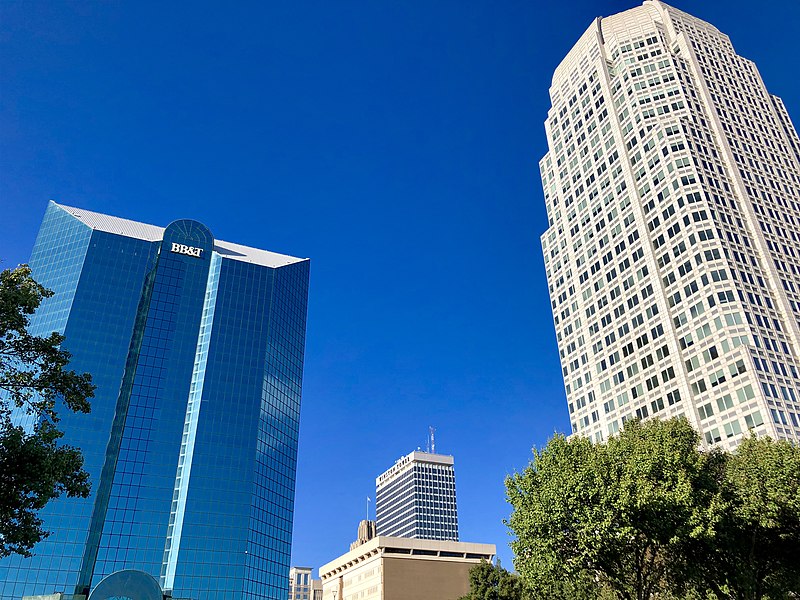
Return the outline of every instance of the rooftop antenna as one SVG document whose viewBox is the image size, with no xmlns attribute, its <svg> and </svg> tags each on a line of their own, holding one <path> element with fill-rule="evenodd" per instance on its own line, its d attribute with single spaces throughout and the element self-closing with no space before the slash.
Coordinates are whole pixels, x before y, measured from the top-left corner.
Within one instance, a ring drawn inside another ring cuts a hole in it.
<svg viewBox="0 0 800 600">
<path fill-rule="evenodd" d="M 429 429 L 429 453 L 435 454 L 435 439 L 434 435 L 435 429 L 434 427 L 430 426 Z"/>
</svg>

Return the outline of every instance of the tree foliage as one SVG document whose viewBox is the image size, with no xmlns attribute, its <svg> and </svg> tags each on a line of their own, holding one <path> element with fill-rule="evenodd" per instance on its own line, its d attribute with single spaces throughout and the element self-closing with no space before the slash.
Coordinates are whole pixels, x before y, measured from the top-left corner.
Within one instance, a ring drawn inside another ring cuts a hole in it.
<svg viewBox="0 0 800 600">
<path fill-rule="evenodd" d="M 741 600 L 756 600 L 765 597 L 775 599 L 800 596 L 800 449 L 786 441 L 776 441 L 770 438 L 749 437 L 745 439 L 727 461 L 718 512 L 720 521 L 717 537 L 713 540 L 706 555 L 712 559 L 704 561 L 706 581 L 713 582 L 718 596 Z"/>
<path fill-rule="evenodd" d="M 732 455 L 718 451 L 700 452 L 698 435 L 684 418 L 665 421 L 629 422 L 621 433 L 600 445 L 583 438 L 556 436 L 541 450 L 535 450 L 532 462 L 523 472 L 507 478 L 507 494 L 514 511 L 508 523 L 516 538 L 512 545 L 516 555 L 515 565 L 525 585 L 539 598 L 608 596 L 628 600 L 683 597 L 747 600 L 785 598 L 796 589 L 797 567 L 790 561 L 800 554 L 799 538 L 800 449 L 785 442 L 751 438 L 744 441 L 738 453 Z"/>
<path fill-rule="evenodd" d="M 529 600 L 530 596 L 526 594 L 518 577 L 502 568 L 499 563 L 495 566 L 490 562 L 482 560 L 479 564 L 471 568 L 469 574 L 470 592 L 459 600 Z"/>
<path fill-rule="evenodd" d="M 88 474 L 82 469 L 83 459 L 79 449 L 58 443 L 63 434 L 58 428 L 60 404 L 73 411 L 87 413 L 90 409 L 89 398 L 93 397 L 94 390 L 89 373 L 80 374 L 68 369 L 71 355 L 60 347 L 65 338 L 55 332 L 43 338 L 29 333 L 30 318 L 42 301 L 54 294 L 33 280 L 29 267 L 24 266 L 0 272 L 0 557 L 15 553 L 28 556 L 36 543 L 48 535 L 38 513 L 50 500 L 62 495 L 87 497 L 89 493 Z"/>
</svg>

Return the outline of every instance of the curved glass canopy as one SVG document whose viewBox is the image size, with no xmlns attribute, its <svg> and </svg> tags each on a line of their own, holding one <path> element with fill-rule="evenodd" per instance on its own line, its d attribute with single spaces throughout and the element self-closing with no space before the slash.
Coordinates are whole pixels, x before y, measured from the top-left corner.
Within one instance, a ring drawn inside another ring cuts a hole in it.
<svg viewBox="0 0 800 600">
<path fill-rule="evenodd" d="M 150 574 L 136 570 L 122 570 L 113 573 L 102 579 L 89 596 L 88 600 L 163 600 L 163 595 L 159 584 Z"/>
</svg>

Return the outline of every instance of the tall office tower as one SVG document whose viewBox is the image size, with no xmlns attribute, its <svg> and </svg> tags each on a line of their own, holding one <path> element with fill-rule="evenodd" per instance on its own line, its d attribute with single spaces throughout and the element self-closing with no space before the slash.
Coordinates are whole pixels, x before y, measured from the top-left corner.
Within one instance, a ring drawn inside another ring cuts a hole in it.
<svg viewBox="0 0 800 600">
<path fill-rule="evenodd" d="M 458 541 L 458 528 L 454 464 L 452 456 L 415 451 L 397 460 L 393 466 L 376 479 L 376 507 L 377 535 L 434 540 Z"/>
<path fill-rule="evenodd" d="M 646 0 L 643 5 L 610 17 L 596 19 L 555 71 L 550 92 L 552 106 L 545 124 L 550 149 L 540 163 L 549 227 L 541 238 L 573 432 L 599 440 L 618 431 L 626 419 L 685 415 L 708 443 L 734 447 L 748 429 L 780 438 L 800 441 L 800 168 L 800 142 L 781 100 L 768 92 L 755 65 L 735 52 L 728 37 L 709 24 L 657 1 Z"/>
<path fill-rule="evenodd" d="M 61 412 L 67 442 L 82 448 L 93 491 L 88 499 L 60 498 L 42 511 L 51 536 L 36 546 L 33 558 L 10 557 L 0 561 L 0 598 L 18 600 L 24 595 L 62 592 L 78 600 L 100 584 L 112 590 L 118 570 L 139 570 L 142 586 L 153 578 L 174 597 L 201 600 L 286 598 L 289 567 L 309 269 L 308 261 L 216 240 L 202 223 L 182 219 L 162 228 L 50 203 L 29 262 L 36 280 L 56 293 L 35 313 L 31 329 L 38 334 L 56 331 L 64 334 L 74 370 L 91 372 L 97 388 L 90 415 Z"/>
</svg>

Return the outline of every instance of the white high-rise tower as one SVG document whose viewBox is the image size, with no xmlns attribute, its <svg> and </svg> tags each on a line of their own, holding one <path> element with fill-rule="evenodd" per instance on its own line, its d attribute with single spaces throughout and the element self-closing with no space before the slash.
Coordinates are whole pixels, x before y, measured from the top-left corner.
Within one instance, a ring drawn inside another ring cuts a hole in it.
<svg viewBox="0 0 800 600">
<path fill-rule="evenodd" d="M 616 432 L 627 419 L 685 415 L 708 443 L 734 447 L 748 429 L 800 442 L 800 141 L 781 100 L 768 92 L 755 65 L 735 52 L 728 37 L 709 24 L 655 0 L 646 0 L 641 6 L 610 17 L 596 19 L 555 71 L 550 92 L 552 103 L 545 125 L 550 149 L 540 164 L 549 223 L 542 244 L 573 432 L 600 440 Z"/>
</svg>

